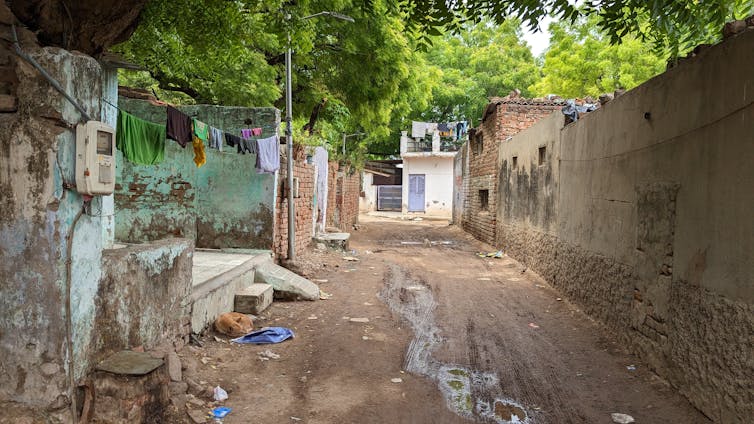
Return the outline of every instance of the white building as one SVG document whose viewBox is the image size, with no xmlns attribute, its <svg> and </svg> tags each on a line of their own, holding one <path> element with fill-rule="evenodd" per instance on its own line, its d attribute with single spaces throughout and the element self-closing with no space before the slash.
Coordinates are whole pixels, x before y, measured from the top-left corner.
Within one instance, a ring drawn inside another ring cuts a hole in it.
<svg viewBox="0 0 754 424">
<path fill-rule="evenodd" d="M 442 145 L 438 131 L 434 130 L 431 143 L 422 139 L 415 139 L 409 138 L 406 131 L 402 132 L 400 144 L 403 162 L 402 195 L 402 214 L 447 218 L 451 220 L 453 203 L 453 180 L 454 158 L 457 152 L 455 145 Z"/>
</svg>

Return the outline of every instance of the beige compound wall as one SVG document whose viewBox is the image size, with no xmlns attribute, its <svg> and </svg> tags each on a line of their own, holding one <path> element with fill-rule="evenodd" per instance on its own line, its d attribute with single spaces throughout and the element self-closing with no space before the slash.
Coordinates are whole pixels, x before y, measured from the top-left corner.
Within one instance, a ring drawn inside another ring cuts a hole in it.
<svg viewBox="0 0 754 424">
<path fill-rule="evenodd" d="M 754 156 L 754 31 L 748 31 L 710 48 L 562 129 L 562 116 L 554 115 L 500 145 L 496 242 L 512 256 L 523 261 L 604 324 L 716 423 L 754 423 Z M 546 145 L 546 161 L 539 165 L 538 148 Z M 518 156 L 516 169 L 512 169 L 512 156 Z"/>
</svg>

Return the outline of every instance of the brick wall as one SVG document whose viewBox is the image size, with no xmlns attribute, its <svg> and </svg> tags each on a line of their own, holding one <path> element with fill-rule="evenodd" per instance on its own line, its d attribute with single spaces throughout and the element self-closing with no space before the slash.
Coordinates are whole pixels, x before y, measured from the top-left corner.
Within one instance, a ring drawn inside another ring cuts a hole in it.
<svg viewBox="0 0 754 424">
<path fill-rule="evenodd" d="M 496 234 L 497 189 L 498 179 L 498 154 L 500 144 L 510 137 L 529 127 L 555 110 L 559 110 L 563 106 L 547 102 L 535 102 L 524 99 L 515 99 L 507 101 L 503 100 L 493 101 L 488 107 L 488 113 L 469 141 L 469 170 L 464 176 L 465 195 L 462 218 L 462 227 L 477 239 L 494 245 Z"/>
<path fill-rule="evenodd" d="M 350 174 L 346 170 L 341 178 L 340 190 L 337 194 L 336 199 L 340 213 L 340 228 L 347 232 L 351 227 L 358 222 L 359 206 L 359 197 L 361 189 L 361 175 L 357 171 Z"/>
<path fill-rule="evenodd" d="M 305 249 L 311 244 L 313 233 L 313 199 L 315 187 L 315 166 L 299 161 L 295 161 L 294 166 L 294 177 L 299 179 L 299 185 L 298 196 L 294 202 L 296 215 L 295 228 L 295 249 L 297 253 Z M 281 157 L 281 167 L 279 172 L 276 205 L 276 230 L 274 238 L 274 251 L 276 258 L 286 258 L 288 246 L 288 220 L 287 181 L 287 161 L 285 157 Z"/>
<path fill-rule="evenodd" d="M 359 203 L 359 198 L 361 190 L 361 178 L 360 173 L 356 172 L 351 173 L 348 167 L 341 168 L 337 162 L 329 162 L 328 187 L 327 226 L 332 227 L 336 227 L 344 231 L 349 231 L 354 223 L 358 223 Z"/>
</svg>

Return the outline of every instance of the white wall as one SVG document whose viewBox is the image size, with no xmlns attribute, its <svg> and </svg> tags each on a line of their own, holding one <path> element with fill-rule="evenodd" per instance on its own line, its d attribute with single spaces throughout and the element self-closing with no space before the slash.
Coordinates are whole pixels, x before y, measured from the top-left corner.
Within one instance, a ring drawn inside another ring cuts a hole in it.
<svg viewBox="0 0 754 424">
<path fill-rule="evenodd" d="M 373 174 L 368 172 L 362 172 L 362 180 L 363 182 L 362 186 L 365 196 L 359 198 L 359 212 L 364 213 L 377 210 L 377 187 L 373 185 Z"/>
<path fill-rule="evenodd" d="M 404 214 L 408 212 L 409 190 L 409 174 L 425 174 L 425 215 L 430 216 L 444 217 L 450 219 L 452 215 L 453 181 L 453 170 L 454 156 L 441 157 L 437 156 L 417 157 L 409 157 L 403 156 L 403 195 L 402 210 Z"/>
</svg>

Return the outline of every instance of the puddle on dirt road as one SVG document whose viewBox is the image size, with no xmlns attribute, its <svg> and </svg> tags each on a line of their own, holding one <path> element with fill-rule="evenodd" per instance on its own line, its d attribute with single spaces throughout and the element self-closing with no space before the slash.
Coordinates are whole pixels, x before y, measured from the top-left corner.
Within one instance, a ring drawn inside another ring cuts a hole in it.
<svg viewBox="0 0 754 424">
<path fill-rule="evenodd" d="M 442 363 L 432 358 L 432 353 L 443 340 L 439 329 L 434 322 L 433 312 L 437 305 L 432 294 L 431 288 L 427 282 L 420 280 L 414 280 L 402 267 L 391 265 L 386 276 L 385 285 L 379 296 L 394 312 L 399 314 L 411 324 L 415 335 L 408 349 L 404 366 L 407 371 L 428 377 L 437 382 L 449 408 L 460 416 L 474 420 L 502 424 L 531 422 L 523 406 L 499 393 L 499 381 L 496 374 L 481 372 L 456 365 Z"/>
</svg>

